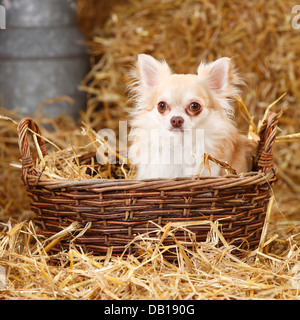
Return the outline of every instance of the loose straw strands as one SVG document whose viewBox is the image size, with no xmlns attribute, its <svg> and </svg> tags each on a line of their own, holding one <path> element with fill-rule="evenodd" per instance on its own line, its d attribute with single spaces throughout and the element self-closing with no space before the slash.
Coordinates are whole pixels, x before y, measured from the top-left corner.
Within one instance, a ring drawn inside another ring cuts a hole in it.
<svg viewBox="0 0 300 320">
<path fill-rule="evenodd" d="M 186 248 L 184 243 L 177 242 L 177 254 L 180 262 L 177 266 L 163 259 L 163 252 L 172 248 L 163 246 L 163 240 L 169 237 L 176 239 L 176 231 L 188 226 L 179 223 L 168 225 L 157 230 L 157 238 L 151 238 L 146 234 L 136 237 L 136 241 L 140 248 L 140 257 L 128 256 L 125 260 L 121 257 L 106 256 L 100 257 L 85 254 L 71 244 L 68 251 L 57 254 L 58 265 L 50 265 L 46 249 L 56 238 L 58 240 L 68 232 L 61 233 L 51 239 L 42 239 L 37 235 L 32 223 L 23 222 L 14 226 L 10 223 L 2 224 L 3 230 L 0 237 L 0 249 L 1 265 L 6 268 L 5 299 L 13 299 L 17 298 L 28 299 L 118 299 L 126 300 L 137 299 L 297 299 L 299 269 L 296 268 L 300 252 L 294 244 L 292 238 L 290 248 L 284 256 L 277 256 L 261 253 L 258 260 L 250 258 L 244 262 L 231 254 L 233 247 L 224 240 L 224 246 L 217 247 L 218 238 L 221 234 L 218 229 L 218 225 L 208 221 L 212 228 L 206 242 L 198 243 L 196 250 L 192 252 Z M 77 226 L 70 226 L 70 233 Z M 36 248 L 32 251 L 31 241 Z"/>
</svg>

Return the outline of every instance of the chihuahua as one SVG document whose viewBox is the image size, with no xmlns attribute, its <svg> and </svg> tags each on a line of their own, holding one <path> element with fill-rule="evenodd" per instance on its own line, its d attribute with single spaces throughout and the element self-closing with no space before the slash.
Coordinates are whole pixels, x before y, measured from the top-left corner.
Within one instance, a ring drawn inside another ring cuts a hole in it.
<svg viewBox="0 0 300 320">
<path fill-rule="evenodd" d="M 252 166 L 252 158 L 255 153 L 255 142 L 240 134 L 233 120 L 234 111 L 230 101 L 238 92 L 238 85 L 242 83 L 235 71 L 230 58 L 224 57 L 208 64 L 202 63 L 198 66 L 197 74 L 173 74 L 166 62 L 157 60 L 150 55 L 140 54 L 135 67 L 132 71 L 132 81 L 130 87 L 134 102 L 129 139 L 132 143 L 129 149 L 128 155 L 130 162 L 137 166 L 137 179 L 160 178 L 172 178 L 193 176 L 201 165 L 204 153 L 208 154 L 220 161 L 225 162 L 239 173 L 250 171 Z M 209 170 L 205 166 L 199 174 L 204 175 L 220 176 L 226 172 L 213 161 Z"/>
</svg>

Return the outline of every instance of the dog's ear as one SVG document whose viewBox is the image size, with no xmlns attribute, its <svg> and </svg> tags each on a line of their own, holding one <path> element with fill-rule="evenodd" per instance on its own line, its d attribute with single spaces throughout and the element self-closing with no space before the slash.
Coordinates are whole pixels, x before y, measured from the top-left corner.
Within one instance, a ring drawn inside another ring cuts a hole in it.
<svg viewBox="0 0 300 320">
<path fill-rule="evenodd" d="M 235 72 L 230 58 L 224 57 L 213 62 L 206 64 L 201 63 L 199 66 L 197 71 L 199 76 L 204 76 L 208 79 L 210 88 L 218 93 L 230 94 L 232 91 L 234 85 L 242 83 L 238 77 Z"/>
<path fill-rule="evenodd" d="M 151 56 L 149 55 L 143 54 L 139 54 L 136 66 L 136 76 L 140 81 L 143 86 L 150 87 L 156 86 L 164 77 L 170 75 L 171 71 L 169 67 L 165 61 L 160 62 Z"/>
</svg>

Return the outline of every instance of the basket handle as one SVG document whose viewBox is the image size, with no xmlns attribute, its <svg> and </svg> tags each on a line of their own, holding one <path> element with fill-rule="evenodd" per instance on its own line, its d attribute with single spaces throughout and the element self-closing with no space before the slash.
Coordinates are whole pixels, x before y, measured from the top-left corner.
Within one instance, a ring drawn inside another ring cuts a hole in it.
<svg viewBox="0 0 300 320">
<path fill-rule="evenodd" d="M 260 139 L 258 143 L 256 156 L 254 162 L 254 170 L 259 171 L 266 172 L 273 168 L 274 168 L 273 159 L 273 148 L 277 134 L 278 114 L 273 112 L 269 112 L 262 124 L 260 129 L 259 134 Z"/>
<path fill-rule="evenodd" d="M 41 151 L 44 157 L 48 154 L 44 140 L 40 137 L 41 133 L 39 126 L 30 118 L 25 118 L 19 122 L 18 127 L 18 134 L 19 138 L 18 142 L 21 155 L 22 159 L 22 179 L 25 184 L 28 185 L 27 180 L 27 175 L 33 172 L 35 159 L 37 158 L 37 151 L 35 154 L 33 159 L 31 154 L 29 141 L 28 136 L 29 131 L 32 135 L 37 132 L 37 140 Z M 27 130 L 30 129 L 31 131 Z"/>
</svg>

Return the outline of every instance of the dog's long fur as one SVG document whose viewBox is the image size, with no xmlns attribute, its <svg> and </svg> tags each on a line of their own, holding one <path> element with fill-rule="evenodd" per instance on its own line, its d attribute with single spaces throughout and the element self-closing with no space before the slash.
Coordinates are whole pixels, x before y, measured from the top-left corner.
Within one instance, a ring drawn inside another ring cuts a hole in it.
<svg viewBox="0 0 300 320">
<path fill-rule="evenodd" d="M 131 88 L 135 102 L 135 106 L 132 112 L 131 129 L 129 136 L 132 141 L 129 151 L 129 160 L 137 165 L 137 179 L 156 178 L 172 178 L 186 176 L 191 176 L 195 174 L 203 158 L 203 152 L 207 153 L 219 160 L 226 162 L 239 173 L 251 170 L 252 163 L 251 159 L 255 151 L 255 143 L 240 133 L 232 119 L 234 111 L 230 103 L 232 97 L 238 93 L 237 86 L 241 82 L 235 71 L 229 58 L 222 58 L 208 64 L 200 63 L 196 74 L 173 74 L 165 61 L 159 61 L 148 55 L 140 54 L 136 66 L 133 71 L 133 84 Z M 184 122 L 181 130 L 175 130 L 170 124 L 170 119 L 175 116 L 183 117 Z M 201 105 L 202 111 L 196 115 L 188 113 L 188 107 L 193 101 Z M 225 174 L 220 167 L 213 163 L 211 167 L 211 175 L 216 176 Z M 168 105 L 167 111 L 163 113 L 159 112 L 157 106 L 162 101 Z M 202 139 L 203 147 L 200 152 L 195 139 Z M 182 138 L 186 132 L 190 133 L 189 140 Z M 204 169 L 201 175 L 208 175 L 208 170 Z"/>
</svg>

